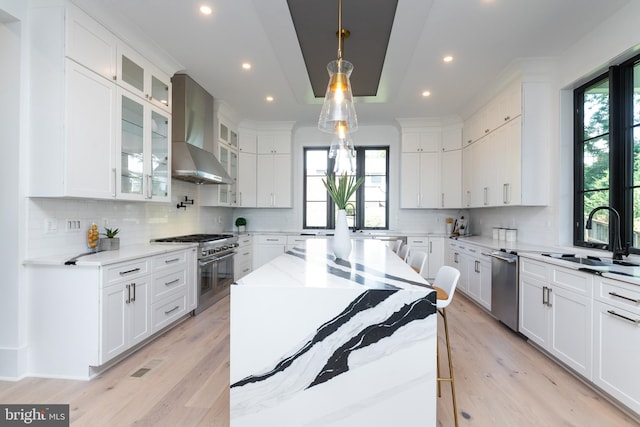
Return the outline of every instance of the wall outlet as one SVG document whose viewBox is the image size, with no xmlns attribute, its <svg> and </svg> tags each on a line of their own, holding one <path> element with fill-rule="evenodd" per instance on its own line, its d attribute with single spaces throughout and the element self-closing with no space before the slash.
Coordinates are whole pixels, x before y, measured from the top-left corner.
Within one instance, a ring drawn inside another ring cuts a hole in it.
<svg viewBox="0 0 640 427">
<path fill-rule="evenodd" d="M 79 232 L 81 229 L 81 221 L 78 219 L 66 219 L 65 222 L 66 226 L 65 227 L 65 231 L 68 232 Z"/>
</svg>

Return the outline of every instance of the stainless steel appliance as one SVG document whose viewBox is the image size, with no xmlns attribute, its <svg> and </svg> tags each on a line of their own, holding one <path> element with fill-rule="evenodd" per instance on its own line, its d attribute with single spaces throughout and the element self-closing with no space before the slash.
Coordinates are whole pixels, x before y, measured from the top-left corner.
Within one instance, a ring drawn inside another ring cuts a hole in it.
<svg viewBox="0 0 640 427">
<path fill-rule="evenodd" d="M 518 332 L 519 302 L 518 269 L 517 255 L 503 251 L 495 251 L 489 254 L 492 259 L 492 287 L 491 310 L 493 316 L 513 330 Z"/>
<path fill-rule="evenodd" d="M 155 243 L 198 243 L 198 270 L 197 274 L 198 288 L 198 303 L 194 314 L 200 313 L 228 294 L 230 285 L 234 282 L 234 256 L 238 246 L 237 237 L 229 234 L 194 234 L 188 235 L 156 239 L 151 241 Z"/>
</svg>

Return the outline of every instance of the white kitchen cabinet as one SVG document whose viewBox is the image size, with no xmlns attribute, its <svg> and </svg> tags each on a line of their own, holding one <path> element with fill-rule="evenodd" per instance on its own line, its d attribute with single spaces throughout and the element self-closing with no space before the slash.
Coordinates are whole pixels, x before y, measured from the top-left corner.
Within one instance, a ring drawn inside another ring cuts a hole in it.
<svg viewBox="0 0 640 427">
<path fill-rule="evenodd" d="M 403 152 L 401 164 L 401 183 L 400 194 L 401 208 L 437 208 L 441 206 L 440 178 L 440 154 L 437 152 L 413 153 Z"/>
<path fill-rule="evenodd" d="M 251 235 L 247 234 L 242 234 L 238 236 L 238 245 L 234 259 L 234 280 L 238 280 L 248 274 L 252 271 L 253 255 L 253 239 Z"/>
<path fill-rule="evenodd" d="M 407 238 L 407 244 L 411 249 L 411 251 L 419 251 L 427 253 L 427 260 L 423 274 L 423 277 L 429 279 L 433 279 L 439 270 L 445 263 L 445 257 L 444 238 L 435 236 L 411 236 Z"/>
<path fill-rule="evenodd" d="M 222 206 L 236 206 L 237 202 L 237 195 L 238 163 L 238 154 L 237 149 L 229 145 L 218 142 L 218 160 L 235 183 L 231 184 L 221 184 L 214 187 L 218 193 L 218 201 L 217 205 Z"/>
<path fill-rule="evenodd" d="M 479 246 L 455 240 L 448 240 L 449 245 L 447 261 L 447 265 L 454 267 L 460 271 L 460 277 L 458 285 L 458 289 L 474 301 L 489 311 L 491 308 L 491 263 L 489 257 L 484 254 L 485 250 Z"/>
<path fill-rule="evenodd" d="M 125 90 L 118 88 L 118 94 L 119 102 L 116 119 L 117 123 L 117 131 L 116 150 L 118 154 L 116 161 L 116 176 L 117 198 L 124 199 L 152 201 L 169 201 L 171 180 L 170 173 L 170 117 L 167 113 Z"/>
<path fill-rule="evenodd" d="M 640 290 L 637 285 L 601 277 L 594 277 L 595 294 L 593 327 L 594 331 L 594 359 L 593 380 L 595 384 L 637 413 L 640 413 L 640 372 L 637 368 L 637 356 L 640 352 Z"/>
<path fill-rule="evenodd" d="M 253 265 L 253 271 L 275 258 L 281 255 L 285 252 L 287 244 L 287 235 L 259 235 L 254 236 Z"/>
<path fill-rule="evenodd" d="M 117 64 L 117 76 L 116 83 L 120 86 L 137 95 L 145 99 L 152 104 L 168 113 L 171 113 L 171 80 L 169 76 L 159 70 L 149 61 L 125 43 L 119 41 L 118 45 Z"/>
<path fill-rule="evenodd" d="M 455 268 L 460 272 L 460 276 L 457 287 L 457 290 L 461 291 L 467 295 L 469 291 L 469 279 L 468 272 L 471 261 L 471 257 L 467 255 L 465 246 L 461 245 L 457 241 L 451 240 L 449 242 L 449 248 L 448 265 Z"/>
<path fill-rule="evenodd" d="M 441 188 L 441 199 L 440 208 L 462 208 L 462 150 L 458 149 L 441 153 L 440 164 L 441 174 L 440 178 Z"/>
<path fill-rule="evenodd" d="M 196 262 L 197 255 L 195 248 L 188 250 L 159 255 L 152 258 L 153 277 L 151 297 L 151 304 L 152 332 L 157 332 L 192 310 L 196 308 L 197 300 L 195 293 L 196 287 L 192 285 L 197 280 L 195 276 L 197 267 Z"/>
<path fill-rule="evenodd" d="M 257 154 L 291 154 L 291 131 L 259 131 L 257 138 Z"/>
<path fill-rule="evenodd" d="M 257 190 L 256 203 L 257 207 L 276 208 L 287 208 L 291 207 L 291 178 L 292 170 L 290 154 L 258 154 L 256 163 L 257 183 Z"/>
<path fill-rule="evenodd" d="M 240 129 L 239 134 L 238 179 L 237 189 L 238 195 L 237 205 L 240 207 L 257 207 L 257 172 L 256 168 L 257 160 L 257 132 L 247 129 Z"/>
<path fill-rule="evenodd" d="M 405 153 L 428 152 L 436 152 L 440 151 L 441 145 L 441 129 L 439 128 L 426 129 L 408 130 L 402 132 L 402 152 Z"/>
<path fill-rule="evenodd" d="M 588 380 L 592 378 L 592 347 L 593 343 L 592 322 L 592 290 L 593 282 L 592 275 L 567 268 L 542 263 L 525 258 L 520 259 L 520 332 Z"/>
<path fill-rule="evenodd" d="M 310 239 L 315 238 L 315 236 L 294 235 L 291 235 L 287 236 L 287 244 L 285 250 L 288 251 L 296 247 L 304 247 L 306 241 Z"/>
</svg>

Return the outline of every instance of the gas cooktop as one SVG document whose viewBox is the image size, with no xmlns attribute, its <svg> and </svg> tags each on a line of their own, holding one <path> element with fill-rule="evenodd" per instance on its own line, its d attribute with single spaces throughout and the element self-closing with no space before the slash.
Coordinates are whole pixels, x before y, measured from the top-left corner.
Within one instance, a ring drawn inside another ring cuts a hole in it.
<svg viewBox="0 0 640 427">
<path fill-rule="evenodd" d="M 154 239 L 153 238 L 152 242 L 163 243 L 198 243 L 209 242 L 227 239 L 235 237 L 230 234 L 190 234 L 192 235 L 187 235 L 164 238 Z"/>
</svg>

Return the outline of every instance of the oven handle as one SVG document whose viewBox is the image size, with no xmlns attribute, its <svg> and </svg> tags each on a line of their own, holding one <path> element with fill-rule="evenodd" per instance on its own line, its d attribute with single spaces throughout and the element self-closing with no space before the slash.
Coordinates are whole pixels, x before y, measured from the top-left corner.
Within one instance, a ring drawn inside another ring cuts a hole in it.
<svg viewBox="0 0 640 427">
<path fill-rule="evenodd" d="M 215 262 L 220 261 L 233 256 L 237 253 L 233 252 L 219 257 L 217 257 L 209 258 L 205 260 L 199 260 L 199 265 L 202 267 L 209 265 Z"/>
</svg>

